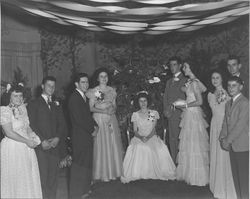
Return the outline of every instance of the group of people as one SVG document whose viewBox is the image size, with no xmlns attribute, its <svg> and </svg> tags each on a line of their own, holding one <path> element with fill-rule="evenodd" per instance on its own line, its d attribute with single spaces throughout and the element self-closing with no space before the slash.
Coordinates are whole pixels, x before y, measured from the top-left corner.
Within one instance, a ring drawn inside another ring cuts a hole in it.
<svg viewBox="0 0 250 199">
<path fill-rule="evenodd" d="M 241 65 L 239 57 L 234 56 L 229 56 L 227 62 L 227 67 L 229 74 L 227 78 L 222 70 L 214 70 L 211 74 L 210 79 L 213 89 L 208 92 L 207 99 L 212 112 L 209 137 L 206 130 L 208 125 L 204 119 L 201 107 L 203 103 L 203 99 L 202 95 L 207 89 L 195 75 L 192 68 L 187 62 L 182 65 L 177 57 L 170 59 L 170 68 L 174 77 L 167 81 L 164 97 L 164 115 L 168 118 L 169 134 L 169 144 L 172 157 L 177 166 L 176 171 L 176 176 L 177 180 L 183 180 L 192 185 L 202 186 L 209 184 L 210 189 L 215 198 L 224 199 L 232 199 L 236 198 L 241 199 L 249 198 L 249 134 L 249 75 L 240 72 Z M 184 73 L 181 72 L 181 67 Z"/>
<path fill-rule="evenodd" d="M 160 116 L 156 110 L 150 109 L 151 97 L 147 91 L 141 91 L 137 93 L 136 106 L 139 110 L 132 114 L 131 121 L 133 125 L 134 136 L 131 140 L 126 152 L 123 150 L 119 125 L 115 114 L 116 110 L 116 91 L 108 84 L 110 79 L 108 70 L 104 68 L 97 69 L 93 88 L 89 88 L 89 76 L 84 73 L 77 74 L 74 80 L 75 89 L 70 96 L 67 109 L 70 117 L 70 129 L 72 140 L 72 157 L 68 155 L 64 141 L 67 135 L 67 128 L 61 105 L 53 99 L 56 82 L 56 78 L 49 76 L 44 78 L 41 86 L 43 91 L 41 96 L 25 105 L 23 95 L 23 85 L 12 86 L 8 93 L 9 104 L 1 107 L 0 124 L 5 135 L 1 143 L 1 198 L 34 198 L 55 199 L 59 168 L 70 165 L 69 192 L 70 199 L 82 199 L 88 197 L 91 192 L 91 185 L 99 180 L 105 182 L 119 178 L 124 183 L 140 179 L 183 180 L 191 185 L 202 186 L 209 185 L 214 197 L 222 199 L 239 198 L 237 199 L 248 198 L 248 180 L 249 122 L 248 79 L 238 77 L 241 65 L 239 59 L 233 56 L 228 58 L 228 70 L 232 75 L 227 81 L 227 88 L 222 87 L 225 80 L 221 71 L 214 71 L 211 76 L 211 82 L 214 88 L 208 95 L 208 101 L 213 113 L 210 128 L 210 139 L 207 130 L 208 124 L 204 118 L 201 106 L 203 102 L 202 94 L 207 90 L 206 86 L 199 80 L 193 72 L 192 66 L 187 63 L 182 64 L 179 58 L 175 57 L 171 58 L 169 62 L 173 77 L 167 81 L 163 99 L 164 107 L 163 111 L 168 120 L 170 150 L 157 134 L 155 127 Z"/>
</svg>

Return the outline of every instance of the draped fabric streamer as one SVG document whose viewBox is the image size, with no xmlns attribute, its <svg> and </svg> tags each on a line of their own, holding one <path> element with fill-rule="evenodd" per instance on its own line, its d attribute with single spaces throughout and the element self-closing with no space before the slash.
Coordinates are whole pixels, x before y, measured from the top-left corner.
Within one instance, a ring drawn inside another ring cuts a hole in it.
<svg viewBox="0 0 250 199">
<path fill-rule="evenodd" d="M 189 4 L 174 6 L 171 5 L 180 3 L 180 0 L 100 0 L 71 1 L 67 0 L 3 0 L 1 5 L 5 5 L 17 7 L 31 15 L 38 17 L 45 18 L 61 25 L 70 26 L 78 26 L 85 29 L 93 31 L 108 31 L 120 34 L 132 34 L 141 33 L 154 35 L 163 34 L 175 31 L 176 32 L 188 32 L 197 30 L 208 26 L 229 23 L 245 15 L 249 14 L 249 0 L 234 0 Z M 132 5 L 128 6 L 131 1 Z"/>
</svg>

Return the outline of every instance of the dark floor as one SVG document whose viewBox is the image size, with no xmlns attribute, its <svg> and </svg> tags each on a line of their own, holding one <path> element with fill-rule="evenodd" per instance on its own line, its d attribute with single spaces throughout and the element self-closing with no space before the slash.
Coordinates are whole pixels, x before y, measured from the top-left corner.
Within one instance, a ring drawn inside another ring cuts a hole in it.
<svg viewBox="0 0 250 199">
<path fill-rule="evenodd" d="M 131 182 L 127 184 L 123 184 L 118 180 L 114 181 L 108 182 L 98 182 L 93 185 L 92 193 L 89 199 L 214 199 L 210 191 L 208 186 L 204 187 L 192 186 L 186 184 L 186 183 L 178 181 L 171 181 L 149 180 L 142 180 Z M 59 186 L 58 188 L 57 199 L 67 199 L 66 177 L 63 173 L 60 178 Z"/>
</svg>

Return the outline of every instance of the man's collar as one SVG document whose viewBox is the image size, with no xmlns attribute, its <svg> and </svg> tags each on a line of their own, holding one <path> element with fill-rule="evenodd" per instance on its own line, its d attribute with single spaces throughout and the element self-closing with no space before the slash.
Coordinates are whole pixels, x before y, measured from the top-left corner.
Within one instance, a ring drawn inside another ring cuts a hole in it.
<svg viewBox="0 0 250 199">
<path fill-rule="evenodd" d="M 239 98 L 241 94 L 240 92 L 238 95 L 237 93 L 237 95 L 233 97 L 233 101 L 235 102 L 237 98 Z"/>
<path fill-rule="evenodd" d="M 43 93 L 41 95 L 47 103 L 49 99 L 50 98 L 52 97 L 47 95 Z"/>
<path fill-rule="evenodd" d="M 80 89 L 76 88 L 76 89 L 80 94 L 84 99 L 85 97 L 85 95 Z"/>
<path fill-rule="evenodd" d="M 236 73 L 238 74 L 232 75 L 235 76 L 240 77 L 240 72 Z"/>
<path fill-rule="evenodd" d="M 178 77 L 181 73 L 182 72 L 178 72 L 174 74 L 174 77 Z"/>
</svg>

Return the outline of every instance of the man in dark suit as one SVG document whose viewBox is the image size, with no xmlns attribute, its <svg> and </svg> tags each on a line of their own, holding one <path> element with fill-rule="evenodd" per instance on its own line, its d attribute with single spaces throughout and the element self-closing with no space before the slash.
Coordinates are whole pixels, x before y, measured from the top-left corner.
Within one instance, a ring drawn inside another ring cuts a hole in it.
<svg viewBox="0 0 250 199">
<path fill-rule="evenodd" d="M 93 148 L 93 137 L 97 131 L 97 125 L 94 120 L 91 114 L 88 100 L 85 94 L 89 86 L 88 75 L 84 73 L 80 73 L 76 75 L 74 82 L 76 89 L 70 97 L 68 106 L 72 127 L 72 139 L 73 161 L 70 173 L 70 199 L 81 199 L 85 198 L 89 195 L 91 183 L 92 175 Z"/>
<path fill-rule="evenodd" d="M 55 88 L 56 79 L 52 76 L 48 76 L 43 79 L 41 87 L 42 87 L 42 95 L 33 101 L 28 104 L 28 112 L 30 121 L 30 125 L 34 132 L 39 136 L 41 140 L 41 144 L 36 150 L 38 160 L 43 196 L 44 199 L 55 199 L 56 197 L 57 185 L 59 169 L 58 165 L 61 158 L 66 156 L 66 148 L 61 146 L 64 146 L 64 140 L 66 136 L 66 126 L 62 110 L 60 106 L 57 102 L 52 102 L 52 95 L 54 94 Z"/>
<path fill-rule="evenodd" d="M 231 76 L 236 76 L 240 78 L 243 82 L 244 86 L 242 92 L 243 95 L 249 99 L 249 77 L 248 73 L 239 72 L 242 66 L 239 57 L 238 57 L 234 55 L 230 55 L 227 60 L 227 67 L 229 72 Z"/>
<path fill-rule="evenodd" d="M 181 118 L 180 119 L 181 114 L 181 110 L 178 109 L 174 109 L 172 105 L 176 100 L 181 99 L 185 99 L 185 93 L 180 88 L 184 86 L 187 79 L 182 73 L 181 70 L 182 65 L 181 64 L 181 60 L 177 57 L 171 57 L 169 61 L 170 65 L 170 69 L 173 75 L 173 77 L 167 81 L 165 89 L 163 101 L 164 108 L 164 112 L 165 118 L 166 116 L 168 120 L 169 134 L 169 140 L 171 156 L 172 156 L 174 162 L 177 163 L 177 159 L 176 158 L 178 153 L 179 139 L 180 128 L 179 126 Z"/>
<path fill-rule="evenodd" d="M 226 103 L 225 114 L 222 129 L 220 135 L 220 139 L 222 148 L 229 151 L 232 171 L 237 197 L 239 199 L 249 199 L 249 102 L 247 98 L 241 93 L 243 86 L 242 80 L 238 77 L 231 77 L 228 81 L 228 91 L 232 99 Z"/>
</svg>

